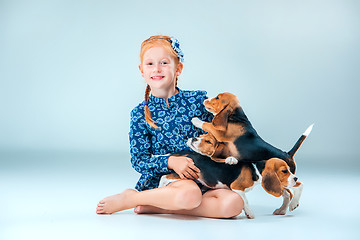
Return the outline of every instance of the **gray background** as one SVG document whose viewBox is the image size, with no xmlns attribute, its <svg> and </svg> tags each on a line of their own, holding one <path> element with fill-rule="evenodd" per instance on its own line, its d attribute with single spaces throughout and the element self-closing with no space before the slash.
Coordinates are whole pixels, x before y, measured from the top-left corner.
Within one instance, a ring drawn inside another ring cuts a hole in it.
<svg viewBox="0 0 360 240">
<path fill-rule="evenodd" d="M 358 239 L 359 197 L 359 115 L 360 1 L 341 0 L 215 1 L 140 1 L 0 0 L 0 207 L 0 239 L 157 239 L 167 237 L 174 239 L 276 239 L 280 236 L 293 239 Z M 103 198 L 133 187 L 140 176 L 131 168 L 128 139 L 130 110 L 144 99 L 145 84 L 138 70 L 140 43 L 155 33 L 178 37 L 185 55 L 184 70 L 179 82 L 180 89 L 205 89 L 210 97 L 224 91 L 236 94 L 253 125 L 263 138 L 281 149 L 288 150 L 310 124 L 315 123 L 315 128 L 295 157 L 298 167 L 297 176 L 305 185 L 299 208 L 285 216 L 272 216 L 272 212 L 281 205 L 281 199 L 269 195 L 260 187 L 247 194 L 256 219 L 248 221 L 243 214 L 232 220 L 225 220 L 167 215 L 137 215 L 129 210 L 109 216 L 95 215 L 96 204 Z"/>
<path fill-rule="evenodd" d="M 155 1 L 2 1 L 0 3 L 0 105 L 1 109 L 0 128 L 0 149 L 4 151 L 73 151 L 128 152 L 129 111 L 143 99 L 145 84 L 138 70 L 140 43 L 153 34 L 162 34 L 178 37 L 185 54 L 184 70 L 178 85 L 184 89 L 204 89 L 210 97 L 224 91 L 232 92 L 238 96 L 246 113 L 261 136 L 279 148 L 288 150 L 300 135 L 311 123 L 316 123 L 313 133 L 299 153 L 305 156 L 319 156 L 318 161 L 334 158 L 352 159 L 359 158 L 359 128 L 360 112 L 357 106 L 359 83 L 360 2 L 356 1 L 186 1 L 174 3 Z"/>
</svg>

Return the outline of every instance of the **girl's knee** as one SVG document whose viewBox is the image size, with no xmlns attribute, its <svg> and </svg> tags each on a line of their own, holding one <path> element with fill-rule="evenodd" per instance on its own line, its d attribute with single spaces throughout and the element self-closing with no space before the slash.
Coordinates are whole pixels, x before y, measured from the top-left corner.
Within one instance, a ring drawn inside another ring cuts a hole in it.
<svg viewBox="0 0 360 240">
<path fill-rule="evenodd" d="M 176 204 L 179 208 L 180 209 L 184 209 L 188 210 L 193 209 L 197 207 L 201 204 L 202 198 L 202 194 L 200 189 L 196 185 L 194 186 L 188 186 L 181 188 L 179 188 L 176 194 L 175 199 Z"/>
<path fill-rule="evenodd" d="M 244 206 L 244 202 L 240 195 L 234 192 L 233 192 L 231 193 L 230 193 L 225 196 L 224 197 L 221 202 L 221 209 L 220 207 L 221 215 L 225 218 L 230 218 L 234 217 L 238 215 L 242 212 Z"/>
</svg>

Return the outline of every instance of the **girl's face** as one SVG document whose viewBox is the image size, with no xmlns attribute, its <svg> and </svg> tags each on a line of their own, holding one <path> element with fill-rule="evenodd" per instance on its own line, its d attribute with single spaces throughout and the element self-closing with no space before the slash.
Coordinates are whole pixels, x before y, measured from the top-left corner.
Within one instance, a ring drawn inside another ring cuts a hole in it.
<svg viewBox="0 0 360 240">
<path fill-rule="evenodd" d="M 178 63 L 167 51 L 167 50 L 160 46 L 158 47 L 153 47 L 149 49 L 145 52 L 143 58 L 143 62 L 139 66 L 141 73 L 147 84 L 151 87 L 152 91 L 174 91 L 175 87 L 175 82 L 176 76 L 180 75 L 183 67 L 182 63 Z"/>
</svg>

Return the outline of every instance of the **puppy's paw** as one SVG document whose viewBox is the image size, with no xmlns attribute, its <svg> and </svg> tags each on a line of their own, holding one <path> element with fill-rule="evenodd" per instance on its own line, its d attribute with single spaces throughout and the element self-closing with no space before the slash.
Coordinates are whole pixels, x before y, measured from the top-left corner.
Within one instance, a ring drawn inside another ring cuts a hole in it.
<svg viewBox="0 0 360 240">
<path fill-rule="evenodd" d="M 280 209 L 276 209 L 273 213 L 273 215 L 285 215 L 286 213 L 286 209 L 284 209 L 278 208 Z"/>
<path fill-rule="evenodd" d="M 194 126 L 198 128 L 202 128 L 202 126 L 204 122 L 205 121 L 200 120 L 199 118 L 195 117 L 194 119 L 193 117 L 191 121 Z"/>
<path fill-rule="evenodd" d="M 249 209 L 245 210 L 244 208 L 244 212 L 247 218 L 250 219 L 254 219 L 254 215 L 252 211 Z"/>
<path fill-rule="evenodd" d="M 291 202 L 289 206 L 289 211 L 293 211 L 299 206 L 299 202 L 295 200 L 296 201 L 291 201 Z"/>
<path fill-rule="evenodd" d="M 167 175 L 163 175 L 160 179 L 159 185 L 158 188 L 166 186 L 171 183 L 177 181 L 181 179 L 173 179 L 169 178 L 168 180 Z"/>
<path fill-rule="evenodd" d="M 238 160 L 234 157 L 230 156 L 232 157 L 229 157 L 225 159 L 225 163 L 230 165 L 234 165 L 238 163 Z"/>
</svg>

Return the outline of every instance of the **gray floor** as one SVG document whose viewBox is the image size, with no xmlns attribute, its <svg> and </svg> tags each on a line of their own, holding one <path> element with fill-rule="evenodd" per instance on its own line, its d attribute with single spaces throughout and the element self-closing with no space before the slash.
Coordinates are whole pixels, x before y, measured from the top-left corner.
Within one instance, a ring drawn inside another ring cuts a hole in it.
<svg viewBox="0 0 360 240">
<path fill-rule="evenodd" d="M 272 216 L 273 210 L 281 205 L 281 199 L 270 196 L 259 186 L 247 195 L 256 219 L 249 220 L 244 217 L 243 213 L 235 219 L 229 220 L 209 219 L 185 216 L 167 215 L 136 215 L 130 210 L 108 216 L 96 215 L 95 210 L 97 202 L 104 197 L 121 191 L 126 188 L 133 187 L 138 177 L 137 173 L 130 167 L 129 155 L 49 153 L 2 153 L 0 163 L 0 202 L 2 209 L 0 213 L 0 239 L 8 240 L 13 239 L 158 239 L 166 238 L 175 239 L 280 239 L 359 239 L 360 213 L 358 205 L 359 198 L 360 174 L 358 166 L 348 167 L 335 166 L 320 170 L 320 165 L 308 164 L 312 161 L 298 163 L 297 175 L 305 185 L 299 208 L 285 216 Z"/>
</svg>

